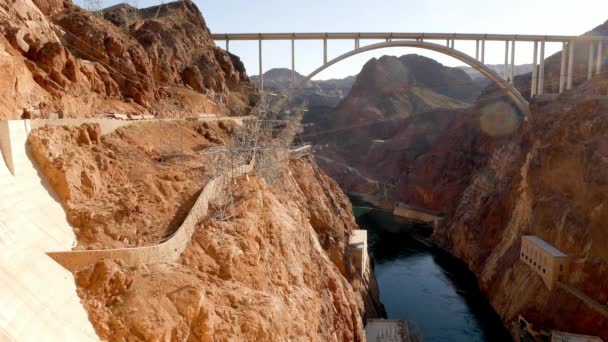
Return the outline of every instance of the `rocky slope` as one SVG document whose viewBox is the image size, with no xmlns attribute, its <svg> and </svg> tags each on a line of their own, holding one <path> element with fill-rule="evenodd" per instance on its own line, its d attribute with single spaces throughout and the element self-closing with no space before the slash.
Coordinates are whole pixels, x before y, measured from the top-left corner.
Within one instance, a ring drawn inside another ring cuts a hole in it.
<svg viewBox="0 0 608 342">
<path fill-rule="evenodd" d="M 466 262 L 478 276 L 480 286 L 487 294 L 493 306 L 507 323 L 522 314 L 538 328 L 553 329 L 596 335 L 608 340 L 608 317 L 590 307 L 562 288 L 548 290 L 537 275 L 518 258 L 522 235 L 537 235 L 573 257 L 573 270 L 566 282 L 600 303 L 608 303 L 608 254 L 606 250 L 606 193 L 608 158 L 608 118 L 604 114 L 608 108 L 608 99 L 594 95 L 598 90 L 608 88 L 608 78 L 594 80 L 563 94 L 555 101 L 532 101 L 532 116 L 513 137 L 507 140 L 490 142 L 487 137 L 479 143 L 492 147 L 485 154 L 467 159 L 476 164 L 465 189 L 450 205 L 445 223 L 436 230 L 434 238 L 438 243 Z"/>
<path fill-rule="evenodd" d="M 33 131 L 28 139 L 32 157 L 49 180 L 54 191 L 66 211 L 69 223 L 74 227 L 78 242 L 77 249 L 94 249 L 115 248 L 155 244 L 172 234 L 181 224 L 211 174 L 206 156 L 200 153 L 204 148 L 225 144 L 235 123 L 221 122 L 159 122 L 127 126 L 102 136 L 98 125 L 85 125 L 78 127 L 44 127 Z"/>
<path fill-rule="evenodd" d="M 319 121 L 333 110 L 338 104 L 349 92 L 355 80 L 356 76 L 350 76 L 343 79 L 335 79 L 311 81 L 304 85 L 295 92 L 291 101 L 295 104 L 299 104 L 306 100 L 308 111 L 303 120 L 304 123 L 314 123 Z M 275 68 L 264 73 L 264 90 L 280 93 L 285 93 L 292 87 L 292 70 L 283 68 Z M 296 72 L 295 77 L 296 85 L 306 77 Z M 259 76 L 251 76 L 252 83 L 259 87 Z"/>
<path fill-rule="evenodd" d="M 453 116 L 453 110 L 462 110 L 475 97 L 479 89 L 465 72 L 459 69 L 446 67 L 430 59 L 416 55 L 407 55 L 398 58 L 389 56 L 370 60 L 363 68 L 347 97 L 330 113 L 316 119 L 313 127 L 308 128 L 303 137 L 323 147 L 318 160 L 321 166 L 342 185 L 345 191 L 367 196 L 369 201 L 378 202 L 387 185 L 392 188 L 398 182 L 405 165 L 412 158 L 427 150 L 448 126 Z M 408 146 L 406 140 L 416 139 L 416 146 Z M 406 129 L 412 122 L 421 123 L 414 129 Z"/>
<path fill-rule="evenodd" d="M 226 222 L 207 220 L 201 222 L 192 240 L 177 262 L 147 265 L 136 268 L 125 268 L 118 262 L 107 260 L 80 271 L 77 275 L 79 293 L 99 336 L 107 340 L 246 341 L 306 340 L 321 341 L 364 341 L 362 316 L 365 308 L 361 295 L 366 290 L 353 268 L 347 247 L 349 236 L 356 227 L 348 199 L 343 195 L 335 182 L 329 178 L 310 160 L 292 161 L 283 174 L 280 188 L 272 188 L 256 176 L 238 179 L 233 220 Z"/>
<path fill-rule="evenodd" d="M 114 21 L 111 11 L 106 14 L 107 20 L 72 4 L 70 0 L 60 1 L 34 0 L 1 0 L 0 5 L 0 69 L 3 75 L 0 85 L 0 119 L 28 117 L 48 117 L 52 112 L 64 117 L 90 116 L 110 112 L 159 114 L 165 116 L 174 116 L 205 112 L 220 112 L 226 102 L 233 113 L 243 112 L 249 103 L 248 95 L 251 90 L 243 67 L 237 57 L 215 47 L 200 12 L 192 2 L 178 2 L 139 11 L 142 15 L 127 27 L 121 23 Z M 224 100 L 213 98 L 213 94 L 223 95 Z M 191 49 L 194 43 L 198 49 Z"/>
</svg>

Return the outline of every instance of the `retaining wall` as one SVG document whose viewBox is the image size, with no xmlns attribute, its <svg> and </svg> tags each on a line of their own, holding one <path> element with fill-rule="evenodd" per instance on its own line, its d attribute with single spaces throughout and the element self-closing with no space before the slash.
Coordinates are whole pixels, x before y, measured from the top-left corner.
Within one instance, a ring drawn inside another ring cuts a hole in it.
<svg viewBox="0 0 608 342">
<path fill-rule="evenodd" d="M 74 271 L 104 259 L 120 259 L 129 266 L 133 266 L 150 263 L 161 262 L 169 262 L 177 260 L 180 255 L 190 241 L 198 223 L 207 215 L 210 202 L 215 199 L 221 190 L 219 186 L 225 179 L 228 175 L 223 175 L 208 182 L 202 191 L 187 217 L 173 236 L 167 241 L 157 245 L 149 246 L 128 248 L 105 250 L 91 250 L 56 252 L 46 253 L 53 259 L 70 271 Z M 238 167 L 233 171 L 235 176 L 239 176 L 244 174 L 249 173 L 253 170 L 253 163 L 248 165 Z"/>
</svg>

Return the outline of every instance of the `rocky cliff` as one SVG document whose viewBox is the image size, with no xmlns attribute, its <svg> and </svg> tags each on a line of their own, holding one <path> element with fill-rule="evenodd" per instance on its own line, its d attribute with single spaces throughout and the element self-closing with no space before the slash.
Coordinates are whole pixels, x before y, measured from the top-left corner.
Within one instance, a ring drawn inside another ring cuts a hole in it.
<svg viewBox="0 0 608 342">
<path fill-rule="evenodd" d="M 112 15 L 121 8 L 106 11 L 105 18 L 77 7 L 69 1 L 25 0 L 2 0 L 0 4 L 0 69 L 3 75 L 0 85 L 0 119 L 28 117 L 49 117 L 53 112 L 63 117 L 82 117 L 111 112 L 159 114 L 164 117 L 207 112 L 219 112 L 228 108 L 235 113 L 243 112 L 249 104 L 248 94 L 252 90 L 242 64 L 237 57 L 214 46 L 200 11 L 190 2 L 177 2 L 143 10 L 126 25 L 115 18 L 124 16 Z"/>
<path fill-rule="evenodd" d="M 559 96 L 555 101 L 532 101 L 532 115 L 511 138 L 498 141 L 485 138 L 480 143 L 491 147 L 481 154 L 464 159 L 475 165 L 464 190 L 450 205 L 445 222 L 434 232 L 434 239 L 441 245 L 466 262 L 477 275 L 480 286 L 487 294 L 493 306 L 507 323 L 522 314 L 537 327 L 597 335 L 606 340 L 608 336 L 608 317 L 561 287 L 548 290 L 537 275 L 518 258 L 522 235 L 537 235 L 573 258 L 573 270 L 565 282 L 601 304 L 608 302 L 608 255 L 605 248 L 608 236 L 605 225 L 608 199 L 606 195 L 608 156 L 608 118 L 604 114 L 608 108 L 608 99 L 592 95 L 608 87 L 608 78 L 604 77 L 584 84 Z"/>
<path fill-rule="evenodd" d="M 349 236 L 356 227 L 349 202 L 337 185 L 309 160 L 297 160 L 292 162 L 283 174 L 280 188 L 270 187 L 261 179 L 254 176 L 240 178 L 236 187 L 233 217 L 230 221 L 205 220 L 201 222 L 190 243 L 177 262 L 145 265 L 137 268 L 126 268 L 118 261 L 106 260 L 79 271 L 76 276 L 80 295 L 99 336 L 107 340 L 246 341 L 309 340 L 328 341 L 364 341 L 363 318 L 366 308 L 362 296 L 369 291 L 365 282 L 360 279 L 352 264 L 348 247 Z"/>
<path fill-rule="evenodd" d="M 96 249 L 130 247 L 156 244 L 174 233 L 182 223 L 211 174 L 208 157 L 199 152 L 208 147 L 226 144 L 234 126 L 233 122 L 195 122 L 154 122 L 123 127 L 110 134 L 101 135 L 99 125 L 85 125 L 78 127 L 44 127 L 34 130 L 28 139 L 31 155 L 47 178 L 67 214 L 68 221 L 74 228 L 78 242 L 77 249 Z"/>
<path fill-rule="evenodd" d="M 345 191 L 365 195 L 367 199 L 381 205 L 392 206 L 390 202 L 380 203 L 387 190 L 392 192 L 411 160 L 429 149 L 451 122 L 456 112 L 466 108 L 479 91 L 478 87 L 465 72 L 457 68 L 446 67 L 430 59 L 416 55 L 408 55 L 397 58 L 390 56 L 370 60 L 363 68 L 347 97 L 341 101 L 333 111 L 316 119 L 313 126 L 304 133 L 304 137 L 321 146 L 318 161 L 323 168 L 340 183 Z M 415 143 L 409 144 L 414 139 Z"/>
</svg>

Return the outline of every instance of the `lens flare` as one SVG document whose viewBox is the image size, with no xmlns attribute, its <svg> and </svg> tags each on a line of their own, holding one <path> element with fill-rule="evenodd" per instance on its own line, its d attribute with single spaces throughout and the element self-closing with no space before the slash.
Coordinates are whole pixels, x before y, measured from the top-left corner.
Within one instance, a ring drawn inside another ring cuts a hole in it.
<svg viewBox="0 0 608 342">
<path fill-rule="evenodd" d="M 508 103 L 500 101 L 489 104 L 482 108 L 479 120 L 480 129 L 487 135 L 497 137 L 510 135 L 515 132 L 520 125 L 521 121 L 519 113 L 513 106 Z"/>
</svg>

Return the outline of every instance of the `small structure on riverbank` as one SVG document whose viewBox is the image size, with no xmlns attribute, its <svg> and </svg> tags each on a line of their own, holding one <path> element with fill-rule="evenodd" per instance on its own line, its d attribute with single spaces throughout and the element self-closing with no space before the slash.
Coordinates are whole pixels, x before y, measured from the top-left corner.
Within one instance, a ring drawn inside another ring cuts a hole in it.
<svg viewBox="0 0 608 342">
<path fill-rule="evenodd" d="M 408 321 L 401 320 L 381 319 L 369 319 L 365 327 L 366 339 L 369 342 L 410 342 L 421 341 L 420 334 L 411 331 Z"/>
<path fill-rule="evenodd" d="M 429 210 L 424 208 L 416 207 L 400 202 L 399 202 L 393 211 L 394 215 L 406 218 L 412 220 L 434 225 L 432 227 L 436 227 L 443 217 L 442 213 Z"/>
<path fill-rule="evenodd" d="M 367 230 L 355 230 L 352 235 L 350 239 L 349 244 L 354 265 L 361 276 L 364 277 L 366 270 L 366 266 L 368 262 L 367 239 Z"/>
<path fill-rule="evenodd" d="M 557 281 L 562 279 L 568 274 L 570 257 L 542 239 L 536 236 L 523 236 L 522 241 L 520 255 L 520 259 L 534 270 L 542 279 L 549 290 L 551 290 Z"/>
</svg>

